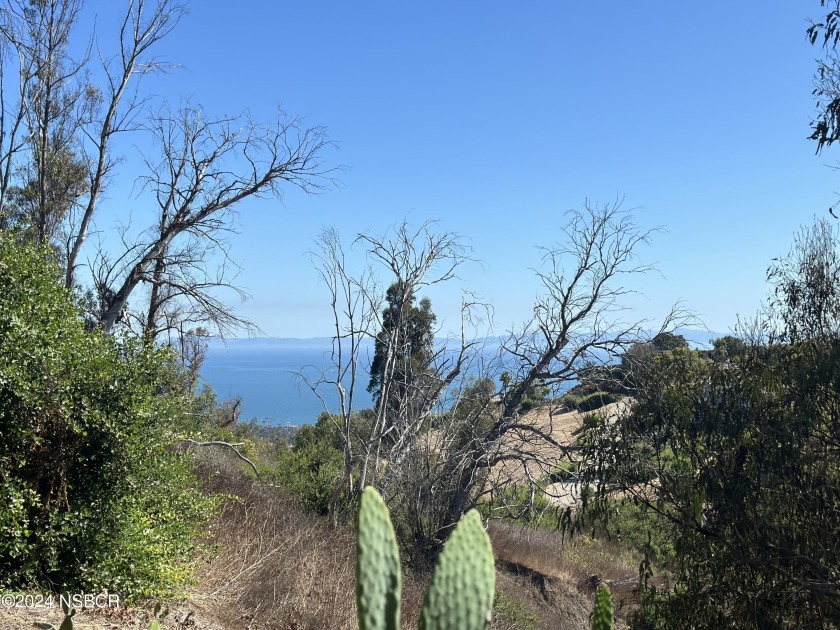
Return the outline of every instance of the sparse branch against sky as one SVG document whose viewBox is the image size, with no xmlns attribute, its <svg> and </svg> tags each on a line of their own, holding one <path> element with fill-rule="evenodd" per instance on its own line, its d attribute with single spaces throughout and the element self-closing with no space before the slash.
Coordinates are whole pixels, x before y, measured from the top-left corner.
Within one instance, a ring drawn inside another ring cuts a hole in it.
<svg viewBox="0 0 840 630">
<path fill-rule="evenodd" d="M 709 328 L 726 333 L 739 315 L 751 315 L 767 292 L 764 276 L 771 259 L 786 251 L 798 226 L 826 213 L 840 189 L 831 147 L 818 156 L 808 137 L 814 106 L 810 92 L 817 51 L 806 41 L 807 18 L 820 16 L 820 3 L 708 2 L 583 3 L 544 1 L 523 4 L 467 2 L 386 3 L 286 2 L 194 0 L 172 35 L 161 42 L 155 56 L 171 70 L 143 77 L 143 88 L 177 103 L 187 97 L 214 117 L 247 113 L 259 120 L 271 119 L 278 105 L 312 125 L 324 125 L 340 148 L 325 158 L 348 167 L 338 188 L 312 196 L 290 188 L 281 200 L 251 200 L 240 209 L 238 230 L 229 255 L 244 268 L 238 280 L 252 297 L 240 311 L 268 334 L 285 338 L 330 335 L 330 302 L 307 255 L 322 228 L 333 225 L 342 233 L 381 233 L 407 216 L 414 226 L 439 218 L 441 228 L 465 237 L 480 264 L 459 270 L 460 287 L 475 291 L 494 306 L 498 334 L 530 316 L 521 310 L 539 293 L 539 247 L 557 242 L 568 209 L 623 199 L 641 227 L 666 227 L 640 255 L 645 263 L 656 263 L 663 275 L 641 275 L 631 288 L 647 296 L 629 299 L 641 318 L 662 316 L 677 299 L 701 315 Z M 106 238 L 118 218 L 146 225 L 150 205 L 132 176 L 113 182 L 94 230 Z M 104 35 L 123 10 L 120 2 L 97 0 L 86 6 L 80 26 Z M 428 290 L 443 325 L 458 326 L 461 295 L 455 283 Z M 142 149 L 125 140 L 119 150 L 127 164 L 142 164 Z"/>
</svg>

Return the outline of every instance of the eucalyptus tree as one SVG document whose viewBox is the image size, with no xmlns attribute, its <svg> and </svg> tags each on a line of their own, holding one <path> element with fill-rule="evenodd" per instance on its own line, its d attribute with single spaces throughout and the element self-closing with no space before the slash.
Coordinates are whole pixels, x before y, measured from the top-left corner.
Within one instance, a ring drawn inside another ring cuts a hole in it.
<svg viewBox="0 0 840 630">
<path fill-rule="evenodd" d="M 428 562 L 460 515 L 479 500 L 504 494 L 494 470 L 505 463 L 523 466 L 531 500 L 542 490 L 541 475 L 575 454 L 576 448 L 555 435 L 552 425 L 555 409 L 550 409 L 548 423 L 535 422 L 526 412 L 534 392 L 555 394 L 599 365 L 612 364 L 634 343 L 644 338 L 648 322 L 636 319 L 626 322 L 621 298 L 632 292 L 624 280 L 652 269 L 638 259 L 638 251 L 656 231 L 639 228 L 619 203 L 596 206 L 587 203 L 583 210 L 571 212 L 560 243 L 543 250 L 544 266 L 536 272 L 544 287 L 523 327 L 504 338 L 493 361 L 484 361 L 486 353 L 476 337 L 468 337 L 466 324 L 483 305 L 473 298 L 464 300 L 461 335 L 450 343 L 423 349 L 414 354 L 405 350 L 410 346 L 413 301 L 397 296 L 414 296 L 422 286 L 450 280 L 465 259 L 452 235 L 431 233 L 428 224 L 416 232 L 403 225 L 388 238 L 359 237 L 373 264 L 360 273 L 352 272 L 336 232 L 325 232 L 317 259 L 322 280 L 329 290 L 334 318 L 334 368 L 307 381 L 323 397 L 324 386 L 338 391 L 342 412 L 334 418 L 345 440 L 345 472 L 333 500 L 358 479 L 351 495 L 357 495 L 366 483 L 378 487 L 394 512 L 400 514 L 398 532 L 413 561 Z M 374 339 L 380 342 L 373 359 L 377 366 L 370 383 L 379 387 L 379 403 L 369 432 L 361 440 L 354 432 L 353 386 L 363 374 L 366 344 Z M 407 357 L 423 360 L 410 371 L 424 375 L 421 386 L 409 387 L 388 404 L 387 392 L 407 382 L 399 368 Z M 673 311 L 662 328 L 675 323 L 682 313 Z M 397 320 L 405 327 L 402 336 L 391 333 Z M 381 283 L 376 265 L 383 263 L 387 281 Z M 390 309 L 397 305 L 405 309 L 397 319 Z M 388 300 L 381 286 L 391 287 Z"/>
</svg>

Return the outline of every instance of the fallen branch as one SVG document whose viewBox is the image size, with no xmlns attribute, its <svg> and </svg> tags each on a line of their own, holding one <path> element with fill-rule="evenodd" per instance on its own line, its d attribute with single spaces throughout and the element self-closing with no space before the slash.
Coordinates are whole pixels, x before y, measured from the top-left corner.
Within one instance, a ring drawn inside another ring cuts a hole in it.
<svg viewBox="0 0 840 630">
<path fill-rule="evenodd" d="M 182 439 L 182 443 L 188 444 L 190 447 L 195 446 L 221 446 L 229 448 L 242 460 L 251 466 L 258 478 L 261 476 L 255 464 L 241 453 L 237 448 L 238 447 L 244 446 L 244 443 L 232 443 L 221 441 L 212 441 L 200 442 L 187 438 Z"/>
</svg>

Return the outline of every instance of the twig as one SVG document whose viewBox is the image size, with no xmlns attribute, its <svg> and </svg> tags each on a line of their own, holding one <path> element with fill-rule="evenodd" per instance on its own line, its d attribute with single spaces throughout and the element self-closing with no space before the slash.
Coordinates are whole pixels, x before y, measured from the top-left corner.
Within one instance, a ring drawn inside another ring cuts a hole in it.
<svg viewBox="0 0 840 630">
<path fill-rule="evenodd" d="M 258 478 L 260 478 L 260 474 L 255 464 L 236 449 L 239 447 L 244 446 L 244 443 L 232 443 L 221 441 L 212 441 L 200 442 L 186 438 L 185 438 L 181 441 L 190 445 L 191 446 L 223 446 L 229 448 L 242 460 L 251 466 Z"/>
</svg>

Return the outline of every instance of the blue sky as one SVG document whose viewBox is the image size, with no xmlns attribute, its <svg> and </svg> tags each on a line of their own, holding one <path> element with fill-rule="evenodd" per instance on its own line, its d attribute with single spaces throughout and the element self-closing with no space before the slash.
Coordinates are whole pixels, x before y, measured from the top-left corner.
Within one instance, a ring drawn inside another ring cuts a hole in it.
<svg viewBox="0 0 840 630">
<path fill-rule="evenodd" d="M 641 255 L 662 270 L 632 285 L 645 294 L 628 301 L 640 317 L 660 318 L 677 299 L 701 314 L 709 329 L 727 332 L 740 316 L 751 315 L 767 292 L 764 276 L 770 259 L 787 251 L 797 226 L 824 215 L 840 190 L 833 147 L 818 156 L 807 137 L 814 108 L 810 91 L 817 50 L 805 41 L 806 17 L 819 15 L 819 2 L 557 2 L 289 2 L 196 0 L 174 34 L 158 48 L 158 55 L 184 66 L 142 84 L 173 102 L 187 96 L 213 116 L 248 110 L 255 119 L 271 120 L 276 105 L 325 127 L 339 148 L 324 155 L 329 165 L 346 165 L 340 187 L 315 197 L 288 189 L 282 202 L 265 200 L 243 203 L 232 253 L 244 268 L 238 281 L 254 296 L 240 308 L 271 337 L 329 336 L 329 303 L 306 254 L 322 227 L 335 226 L 348 240 L 359 232 L 379 234 L 405 217 L 414 223 L 438 218 L 441 229 L 461 234 L 483 264 L 463 268 L 460 281 L 430 292 L 434 308 L 446 326 L 453 326 L 463 287 L 477 292 L 494 305 L 497 335 L 527 317 L 540 287 L 529 269 L 539 264 L 538 247 L 558 240 L 566 211 L 589 201 L 603 203 L 622 197 L 642 226 L 666 228 Z M 108 207 L 143 221 L 145 204 L 117 180 L 108 197 Z M 111 1 L 90 3 L 103 44 L 114 16 Z M 97 227 L 107 232 L 116 215 L 102 214 Z M 126 145 L 126 168 L 132 165 L 131 146 Z"/>
</svg>

